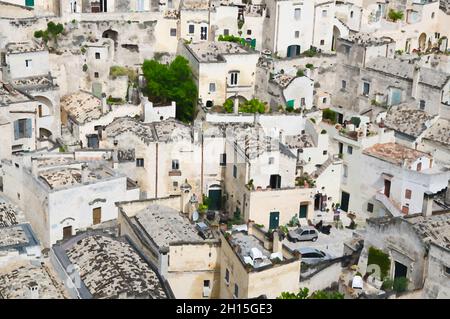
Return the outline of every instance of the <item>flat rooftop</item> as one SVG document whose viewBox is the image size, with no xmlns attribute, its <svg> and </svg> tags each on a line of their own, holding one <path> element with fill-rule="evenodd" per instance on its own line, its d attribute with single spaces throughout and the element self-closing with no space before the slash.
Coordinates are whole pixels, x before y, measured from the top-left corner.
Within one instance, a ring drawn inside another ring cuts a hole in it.
<svg viewBox="0 0 450 319">
<path fill-rule="evenodd" d="M 51 272 L 49 270 L 47 266 L 36 266 L 24 261 L 25 262 L 12 263 L 0 269 L 0 299 L 25 299 L 30 298 L 30 287 L 38 286 L 38 299 L 62 299 L 66 298 L 62 285 L 58 284 Z"/>
<path fill-rule="evenodd" d="M 60 101 L 61 108 L 65 110 L 69 115 L 72 118 L 81 124 L 92 121 L 98 119 L 103 115 L 102 110 L 102 101 L 98 98 L 91 94 L 81 91 L 75 93 L 67 95 L 61 98 L 61 103 Z"/>
<path fill-rule="evenodd" d="M 82 168 L 68 167 L 60 167 L 56 168 L 45 170 L 39 172 L 39 178 L 46 182 L 50 189 L 59 189 L 78 185 L 83 184 L 82 175 Z M 111 177 L 118 176 L 112 171 L 103 166 L 89 166 L 86 168 L 86 183 L 91 183 L 103 180 Z"/>
<path fill-rule="evenodd" d="M 405 160 L 408 167 L 416 160 L 421 157 L 426 157 L 430 158 L 429 154 L 415 150 L 399 144 L 395 143 L 385 143 L 383 144 L 376 144 L 371 147 L 364 149 L 363 153 L 370 156 L 389 162 L 396 165 L 403 166 Z"/>
<path fill-rule="evenodd" d="M 11 84 L 2 82 L 0 80 L 0 106 L 7 106 L 10 104 L 28 102 L 32 100 L 28 96 L 14 88 Z"/>
<path fill-rule="evenodd" d="M 272 265 L 270 258 L 271 252 L 264 248 L 263 243 L 255 237 L 242 232 L 233 232 L 230 238 L 230 244 L 239 246 L 237 253 L 240 259 L 245 263 L 250 263 L 255 268 L 264 267 L 262 266 Z M 253 258 L 257 254 L 259 258 Z"/>
<path fill-rule="evenodd" d="M 285 145 L 290 148 L 299 149 L 307 148 L 316 146 L 315 145 L 310 134 L 300 134 L 298 135 L 290 136 L 286 136 L 285 141 Z"/>
<path fill-rule="evenodd" d="M 26 42 L 20 42 L 8 43 L 5 47 L 7 53 L 9 54 L 22 53 L 33 52 L 44 51 L 46 50 L 44 46 L 34 42 L 28 41 Z"/>
<path fill-rule="evenodd" d="M 407 135 L 411 136 L 415 138 L 419 137 L 422 133 L 430 127 L 435 116 L 430 115 L 424 111 L 416 108 L 412 108 L 407 105 L 402 105 L 388 111 L 384 123 L 387 127 Z"/>
<path fill-rule="evenodd" d="M 144 229 L 145 231 L 159 248 L 168 248 L 170 244 L 178 242 L 201 243 L 206 241 L 199 235 L 195 225 L 190 222 L 188 218 L 182 216 L 180 212 L 172 208 L 154 204 L 147 207 L 143 210 L 137 213 L 132 219 L 134 224 Z"/>
<path fill-rule="evenodd" d="M 224 55 L 239 54 L 247 54 L 250 52 L 237 43 L 224 41 L 218 41 L 216 42 L 201 42 L 189 44 L 187 46 L 194 55 L 199 62 L 225 62 Z"/>
<path fill-rule="evenodd" d="M 288 74 L 282 74 L 280 73 L 273 76 L 272 81 L 278 85 L 283 88 L 286 88 L 295 78 L 296 77 Z"/>
<path fill-rule="evenodd" d="M 141 258 L 131 245 L 124 241 L 117 240 L 107 236 L 97 235 L 90 235 L 83 238 L 72 241 L 70 247 L 66 248 L 66 253 L 71 263 L 76 264 L 79 268 L 81 279 L 93 297 L 94 298 L 116 298 L 124 293 L 135 296 L 143 296 L 147 298 L 157 299 L 168 298 L 157 274 L 144 259 Z"/>
</svg>

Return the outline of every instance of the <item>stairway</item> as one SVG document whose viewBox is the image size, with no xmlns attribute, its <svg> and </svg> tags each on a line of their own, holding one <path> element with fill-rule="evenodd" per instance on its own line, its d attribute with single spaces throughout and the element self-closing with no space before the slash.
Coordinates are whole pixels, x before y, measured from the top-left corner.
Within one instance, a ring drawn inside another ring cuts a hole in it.
<svg viewBox="0 0 450 319">
<path fill-rule="evenodd" d="M 335 160 L 331 157 L 329 157 L 317 170 L 312 173 L 313 177 L 316 178 L 320 176 L 333 162 Z"/>
</svg>

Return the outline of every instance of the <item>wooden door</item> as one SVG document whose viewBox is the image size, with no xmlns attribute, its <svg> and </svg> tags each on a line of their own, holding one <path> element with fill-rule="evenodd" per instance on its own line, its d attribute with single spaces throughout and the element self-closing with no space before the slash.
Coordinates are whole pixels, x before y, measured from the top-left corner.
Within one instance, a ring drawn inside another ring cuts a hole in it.
<svg viewBox="0 0 450 319">
<path fill-rule="evenodd" d="M 101 207 L 97 207 L 99 208 L 94 208 L 93 211 L 93 225 L 95 225 L 101 223 Z"/>
<path fill-rule="evenodd" d="M 72 235 L 72 226 L 68 226 L 63 228 L 63 239 L 65 240 L 71 237 Z"/>
</svg>

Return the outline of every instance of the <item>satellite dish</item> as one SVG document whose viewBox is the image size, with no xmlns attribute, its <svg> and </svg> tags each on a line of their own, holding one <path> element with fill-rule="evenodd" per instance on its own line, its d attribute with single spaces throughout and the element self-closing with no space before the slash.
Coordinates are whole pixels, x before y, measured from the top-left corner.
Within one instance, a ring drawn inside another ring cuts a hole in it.
<svg viewBox="0 0 450 319">
<path fill-rule="evenodd" d="M 194 220 L 192 221 L 197 221 L 199 219 L 199 215 L 198 211 L 194 211 L 193 214 L 192 219 Z"/>
</svg>

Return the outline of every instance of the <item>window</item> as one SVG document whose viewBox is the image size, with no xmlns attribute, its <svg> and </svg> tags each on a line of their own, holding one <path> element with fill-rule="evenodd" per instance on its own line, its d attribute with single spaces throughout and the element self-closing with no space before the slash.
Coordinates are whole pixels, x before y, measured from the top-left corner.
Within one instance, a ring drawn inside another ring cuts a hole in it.
<svg viewBox="0 0 450 319">
<path fill-rule="evenodd" d="M 192 24 L 190 25 L 189 26 L 189 33 L 192 34 L 193 34 L 195 30 L 195 26 Z"/>
<path fill-rule="evenodd" d="M 236 72 L 230 72 L 230 85 L 237 85 L 238 81 L 238 72 L 234 71 Z"/>
<path fill-rule="evenodd" d="M 175 37 L 177 34 L 176 28 L 171 28 L 170 31 L 170 36 L 171 36 Z"/>
<path fill-rule="evenodd" d="M 406 189 L 405 192 L 405 199 L 411 199 L 412 191 L 408 189 Z"/>
<path fill-rule="evenodd" d="M 324 97 L 322 100 L 322 103 L 325 104 L 327 103 L 327 98 Z"/>
<path fill-rule="evenodd" d="M 306 105 L 305 98 L 301 98 L 301 104 L 300 102 L 301 106 L 305 106 Z"/>
<path fill-rule="evenodd" d="M 367 206 L 367 211 L 371 213 L 373 213 L 374 207 L 375 206 L 371 203 L 368 203 Z"/>
<path fill-rule="evenodd" d="M 98 72 L 94 72 L 94 76 L 95 78 L 99 78 L 99 73 Z"/>
<path fill-rule="evenodd" d="M 97 52 L 95 54 L 95 59 L 100 59 L 100 54 L 101 53 Z"/>
<path fill-rule="evenodd" d="M 345 90 L 346 88 L 346 82 L 347 81 L 343 80 L 341 82 L 341 88 Z"/>
<path fill-rule="evenodd" d="M 236 178 L 237 178 L 237 166 L 235 165 L 233 165 L 233 177 Z"/>
<path fill-rule="evenodd" d="M 203 26 L 201 28 L 200 35 L 200 39 L 203 40 L 207 40 L 207 27 Z"/>
<path fill-rule="evenodd" d="M 299 31 L 295 31 L 295 35 L 294 36 L 295 38 L 299 38 L 299 34 L 300 32 Z"/>
<path fill-rule="evenodd" d="M 179 160 L 175 159 L 173 160 L 172 161 L 172 170 L 178 170 L 179 168 Z"/>
<path fill-rule="evenodd" d="M 223 34 L 223 35 L 228 36 L 229 34 L 229 29 L 224 29 Z"/>
<path fill-rule="evenodd" d="M 417 165 L 417 171 L 421 171 L 422 167 L 422 163 L 420 161 Z"/>
<path fill-rule="evenodd" d="M 210 83 L 209 86 L 209 91 L 211 92 L 215 92 L 216 90 L 216 88 L 215 83 Z"/>
<path fill-rule="evenodd" d="M 363 85 L 363 93 L 364 95 L 368 95 L 370 90 L 370 84 L 368 82 L 364 82 Z"/>
<path fill-rule="evenodd" d="M 226 153 L 222 153 L 224 154 L 220 154 L 220 166 L 226 166 Z"/>
<path fill-rule="evenodd" d="M 32 134 L 32 123 L 31 119 L 20 119 L 14 122 L 14 134 L 16 141 L 17 139 L 26 138 L 31 138 Z"/>
<path fill-rule="evenodd" d="M 228 269 L 226 269 L 225 276 L 225 282 L 228 286 L 230 282 L 230 274 Z"/>
<path fill-rule="evenodd" d="M 436 32 L 435 34 L 435 38 L 438 39 L 440 38 L 440 33 Z"/>
<path fill-rule="evenodd" d="M 144 167 L 144 159 L 142 158 L 137 158 L 136 161 L 136 167 Z"/>
<path fill-rule="evenodd" d="M 299 20 L 301 17 L 301 9 L 299 8 L 295 8 L 294 12 L 294 16 L 295 20 Z"/>
<path fill-rule="evenodd" d="M 323 153 L 323 155 L 327 155 L 327 150 L 324 150 Z"/>
<path fill-rule="evenodd" d="M 327 15 L 327 10 L 322 10 L 322 17 L 326 17 Z"/>
<path fill-rule="evenodd" d="M 235 284 L 234 287 L 234 293 L 233 297 L 236 298 L 240 297 L 239 296 L 239 288 L 237 284 Z"/>
<path fill-rule="evenodd" d="M 420 100 L 419 103 L 420 110 L 425 110 L 425 100 Z"/>
<path fill-rule="evenodd" d="M 433 20 L 435 16 L 435 12 L 432 12 L 431 17 Z"/>
<path fill-rule="evenodd" d="M 354 12 L 352 10 L 350 13 L 350 18 L 353 18 Z"/>
<path fill-rule="evenodd" d="M 320 45 L 324 45 L 325 44 L 325 40 L 321 40 L 320 43 Z"/>
<path fill-rule="evenodd" d="M 445 275 L 450 276 L 450 267 L 446 266 L 444 266 L 444 274 L 447 274 Z"/>
<path fill-rule="evenodd" d="M 353 149 L 352 146 L 348 146 L 347 148 L 347 152 L 348 154 L 352 154 Z"/>
<path fill-rule="evenodd" d="M 30 59 L 26 59 L 25 62 L 26 68 L 31 68 L 32 62 L 32 60 Z"/>
<path fill-rule="evenodd" d="M 269 165 L 275 164 L 274 163 L 275 159 L 273 158 L 275 157 L 269 157 L 269 162 L 268 160 Z"/>
<path fill-rule="evenodd" d="M 176 188 L 178 187 L 178 182 L 176 181 L 173 182 L 173 187 Z"/>
<path fill-rule="evenodd" d="M 251 35 L 252 33 L 252 32 L 249 28 L 247 31 L 247 35 Z"/>
</svg>

